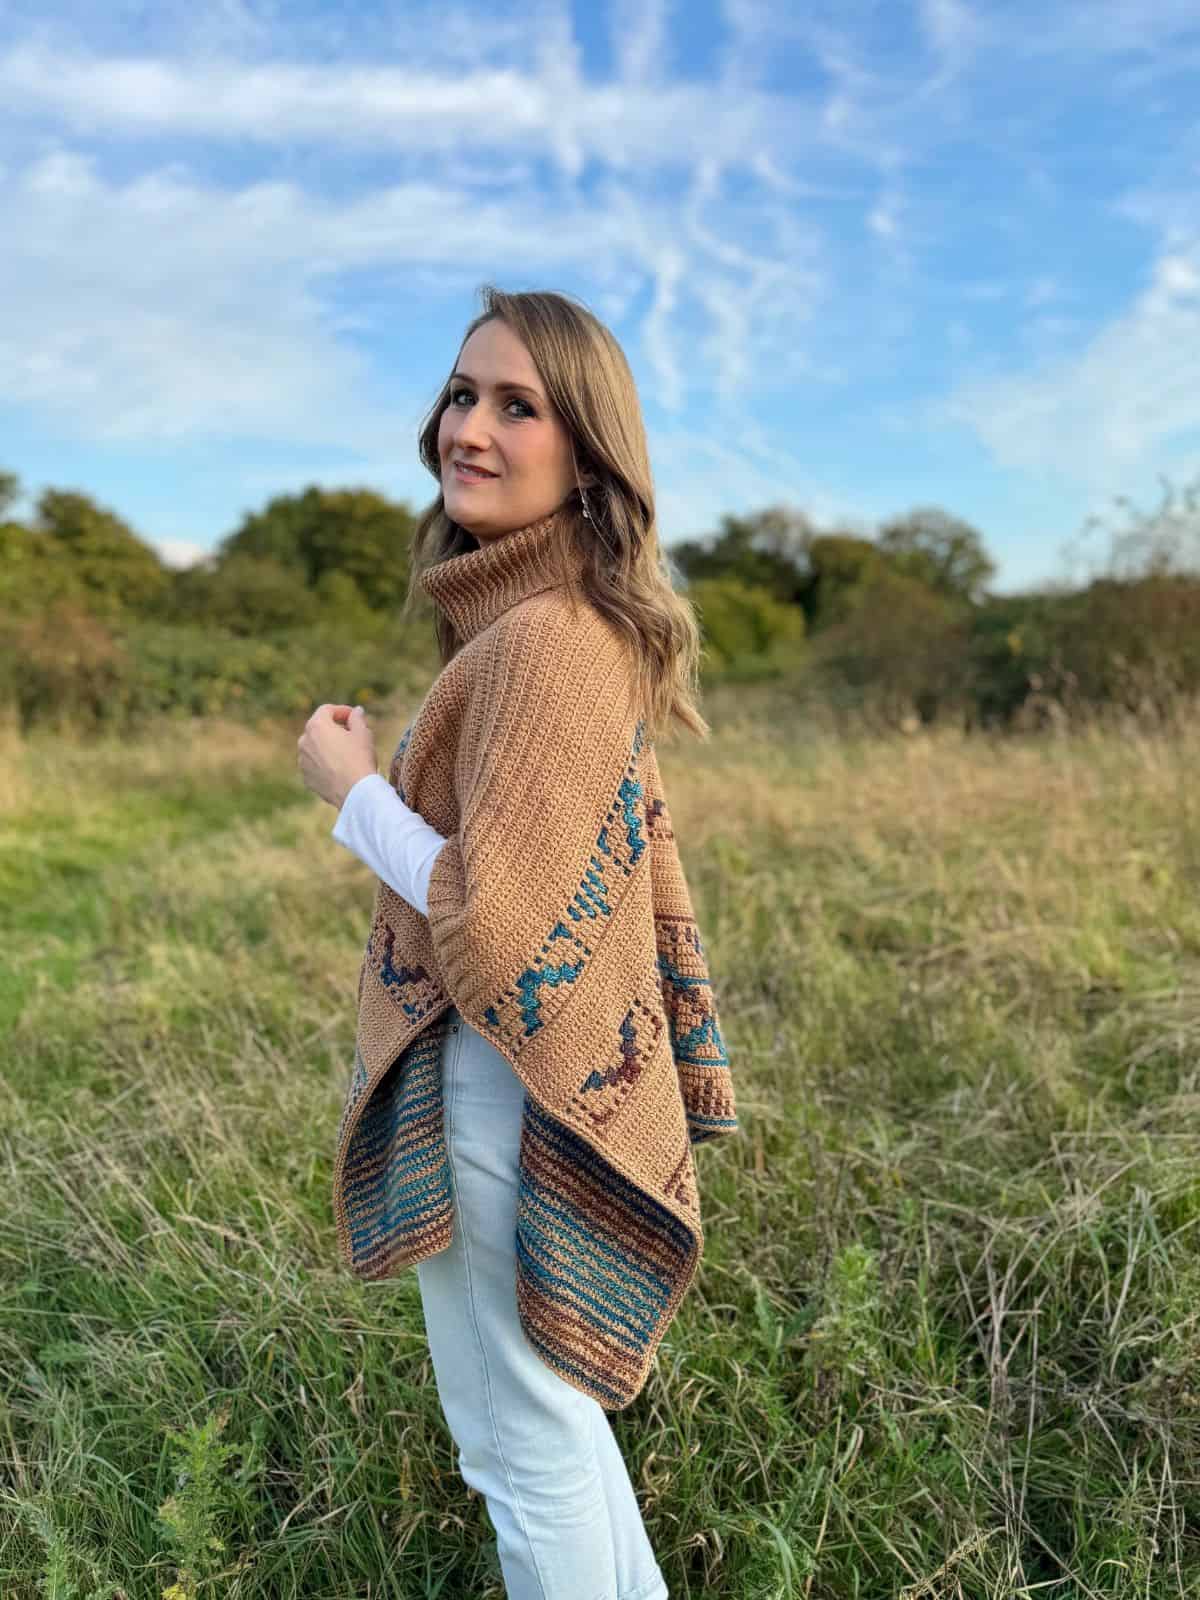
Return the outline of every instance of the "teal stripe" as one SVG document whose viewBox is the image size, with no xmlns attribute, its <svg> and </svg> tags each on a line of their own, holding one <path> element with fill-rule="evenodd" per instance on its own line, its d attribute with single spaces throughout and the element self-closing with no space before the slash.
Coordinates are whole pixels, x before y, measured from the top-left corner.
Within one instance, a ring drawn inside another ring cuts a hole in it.
<svg viewBox="0 0 1200 1600">
<path fill-rule="evenodd" d="M 368 1240 L 365 1248 L 355 1251 L 353 1258 L 356 1266 L 366 1269 L 382 1257 L 394 1254 L 398 1248 L 408 1245 L 417 1233 L 427 1233 L 443 1225 L 452 1214 L 447 1210 L 441 1214 L 432 1214 L 428 1220 L 409 1230 L 402 1236 L 380 1234 L 374 1241 Z"/>
<path fill-rule="evenodd" d="M 389 1141 L 384 1140 L 372 1148 L 361 1148 L 356 1144 L 349 1155 L 343 1169 L 346 1174 L 352 1177 L 357 1176 L 358 1183 L 380 1181 L 378 1172 L 367 1178 L 363 1170 L 370 1164 L 386 1157 Z M 405 1149 L 393 1152 L 389 1163 L 402 1170 L 412 1171 L 423 1166 L 428 1168 L 437 1160 L 438 1141 L 431 1139 Z"/>
<path fill-rule="evenodd" d="M 354 1152 L 367 1147 L 377 1149 L 403 1129 L 414 1131 L 422 1124 L 428 1123 L 431 1128 L 436 1126 L 436 1120 L 430 1113 L 437 1102 L 413 1109 L 402 1107 L 394 1114 L 386 1115 L 379 1113 L 363 1118 L 356 1128 L 351 1148 Z"/>
<path fill-rule="evenodd" d="M 392 1150 L 386 1141 L 373 1148 L 352 1151 L 344 1166 L 344 1172 L 359 1183 L 379 1182 L 378 1163 L 385 1162 L 411 1174 L 422 1168 L 428 1169 L 438 1162 L 438 1142 L 430 1139 L 419 1145 Z"/>
<path fill-rule="evenodd" d="M 589 1386 L 613 1401 L 616 1408 L 628 1401 L 629 1396 L 612 1388 L 596 1370 L 582 1368 L 574 1361 L 570 1360 L 536 1334 L 532 1334 L 526 1329 L 526 1334 L 535 1350 L 554 1369 L 568 1373 L 582 1380 Z"/>
<path fill-rule="evenodd" d="M 518 1231 L 528 1234 L 531 1250 L 539 1250 L 545 1253 L 549 1269 L 561 1276 L 564 1282 L 570 1281 L 580 1285 L 593 1284 L 597 1294 L 603 1293 L 611 1304 L 614 1314 L 623 1314 L 631 1328 L 655 1322 L 669 1299 L 669 1285 L 660 1286 L 659 1294 L 641 1297 L 621 1293 L 622 1286 L 603 1273 L 602 1265 L 592 1261 L 592 1270 L 554 1260 L 548 1253 L 552 1245 L 562 1245 L 564 1240 L 561 1234 L 526 1225 L 523 1219 L 518 1225 Z M 588 1254 L 576 1237 L 574 1261 L 588 1262 Z"/>
<path fill-rule="evenodd" d="M 534 1178 L 522 1184 L 522 1191 L 533 1198 L 539 1210 L 562 1225 L 573 1236 L 584 1253 L 592 1255 L 598 1266 L 606 1265 L 602 1257 L 608 1257 L 608 1264 L 627 1274 L 631 1281 L 639 1281 L 648 1294 L 648 1300 L 658 1301 L 661 1297 L 662 1270 L 634 1246 L 618 1247 L 605 1243 L 605 1236 L 597 1234 L 589 1228 L 576 1207 L 565 1201 L 560 1205 L 553 1204 L 546 1196 L 556 1192 Z M 541 1230 L 551 1236 L 553 1228 Z"/>
<path fill-rule="evenodd" d="M 401 1229 L 400 1224 L 414 1219 L 449 1202 L 451 1192 L 449 1165 L 444 1161 L 441 1168 L 428 1179 L 419 1179 L 389 1191 L 386 1208 L 380 1216 L 368 1223 L 364 1222 L 351 1231 L 351 1240 L 356 1255 L 366 1241 L 383 1237 L 393 1239 Z M 347 1212 L 359 1216 L 364 1214 L 367 1203 L 378 1199 L 378 1190 L 372 1190 L 352 1204 L 352 1197 L 347 1197 Z M 414 1195 L 417 1203 L 401 1204 Z"/>
<path fill-rule="evenodd" d="M 527 1097 L 527 1105 L 535 1133 L 547 1147 L 567 1157 L 570 1164 L 594 1177 L 614 1200 L 661 1232 L 666 1231 L 673 1235 L 672 1244 L 679 1254 L 686 1253 L 691 1248 L 692 1234 L 671 1212 L 651 1199 L 608 1165 L 582 1139 L 563 1124 L 543 1113 L 533 1100 Z"/>
<path fill-rule="evenodd" d="M 569 1305 L 580 1314 L 579 1298 L 592 1306 L 598 1314 L 588 1319 L 585 1311 L 581 1313 L 609 1338 L 636 1353 L 644 1350 L 649 1342 L 647 1337 L 638 1337 L 636 1331 L 624 1337 L 614 1323 L 612 1314 L 595 1297 L 579 1291 L 569 1297 L 561 1288 L 565 1280 L 554 1272 L 542 1266 L 525 1245 L 518 1227 L 516 1242 L 516 1253 L 518 1260 L 529 1277 L 540 1280 L 539 1287 L 548 1298 L 564 1305 Z M 616 1315 L 616 1325 L 626 1320 Z M 650 1323 L 651 1332 L 656 1324 Z"/>
<path fill-rule="evenodd" d="M 413 1217 L 446 1197 L 437 1182 L 438 1170 L 398 1183 L 361 1185 L 346 1198 L 346 1211 L 357 1227 L 366 1226 L 368 1213 L 376 1213 L 368 1226 L 381 1229 L 394 1222 Z"/>
</svg>

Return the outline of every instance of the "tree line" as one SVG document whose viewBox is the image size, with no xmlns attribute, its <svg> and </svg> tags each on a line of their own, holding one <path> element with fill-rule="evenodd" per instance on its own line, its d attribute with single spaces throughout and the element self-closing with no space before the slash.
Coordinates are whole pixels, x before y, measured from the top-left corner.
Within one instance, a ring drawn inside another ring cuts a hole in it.
<svg viewBox="0 0 1200 1600">
<path fill-rule="evenodd" d="M 713 533 L 667 547 L 673 578 L 695 606 L 704 637 L 706 673 L 713 679 L 778 679 L 840 713 L 908 727 L 947 718 L 982 726 L 1056 722 L 1102 704 L 1157 718 L 1200 687 L 1200 482 L 1179 493 L 1166 483 L 1161 505 L 1144 513 L 1123 499 L 1102 568 L 1086 580 L 1011 596 L 994 593 L 995 565 L 977 528 L 933 505 L 887 520 L 872 534 L 820 526 L 789 505 L 722 517 Z M 25 520 L 13 514 L 21 492 L 17 475 L 0 471 L 0 695 L 22 726 L 63 715 L 84 722 L 118 722 L 148 712 L 290 714 L 325 698 L 376 702 L 421 681 L 432 664 L 432 638 L 399 631 L 395 616 L 408 585 L 414 509 L 365 488 L 308 488 L 269 499 L 191 568 L 173 569 L 128 523 L 81 491 L 46 488 Z"/>
</svg>

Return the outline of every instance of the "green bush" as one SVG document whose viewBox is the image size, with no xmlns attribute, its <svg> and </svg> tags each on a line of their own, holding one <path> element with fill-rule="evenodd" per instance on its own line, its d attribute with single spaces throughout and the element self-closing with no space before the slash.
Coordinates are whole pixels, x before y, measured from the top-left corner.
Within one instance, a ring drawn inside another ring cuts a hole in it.
<svg viewBox="0 0 1200 1600">
<path fill-rule="evenodd" d="M 37 613 L 7 617 L 0 625 L 0 695 L 23 730 L 38 722 L 67 720 L 82 726 L 107 721 L 113 707 L 122 704 L 135 670 L 128 654 L 110 625 L 96 617 L 77 597 L 59 596 Z"/>
<path fill-rule="evenodd" d="M 882 569 L 857 589 L 853 609 L 814 639 L 812 650 L 812 688 L 824 693 L 837 706 L 892 725 L 904 725 L 914 718 L 927 723 L 949 713 L 961 713 L 966 702 L 964 686 L 968 628 L 962 607 L 940 596 L 916 580 Z"/>
<path fill-rule="evenodd" d="M 1064 689 L 1077 701 L 1112 704 L 1141 716 L 1163 717 L 1179 697 L 1200 690 L 1200 577 L 1162 573 L 1134 579 L 1105 578 L 1092 583 L 1066 611 L 1057 644 L 1057 665 L 1064 675 Z"/>
<path fill-rule="evenodd" d="M 174 573 L 171 592 L 162 605 L 161 618 L 164 622 L 207 624 L 239 636 L 260 637 L 270 630 L 315 623 L 322 614 L 321 600 L 307 586 L 301 574 L 273 557 L 233 554 L 216 566 L 202 565 Z"/>
<path fill-rule="evenodd" d="M 261 717 L 305 715 L 325 700 L 371 706 L 391 696 L 416 692 L 436 669 L 432 641 L 377 617 L 371 630 L 352 630 L 327 619 L 310 626 L 281 630 L 256 638 L 242 637 L 220 628 L 151 621 L 104 624 L 68 602 L 57 603 L 39 617 L 0 624 L 0 700 L 24 731 L 38 724 L 122 727 L 157 713 L 185 717 L 221 714 L 253 722 Z"/>
<path fill-rule="evenodd" d="M 1112 707 L 1158 721 L 1168 716 L 1179 700 L 1200 692 L 1200 578 L 1179 574 L 1152 574 L 1136 578 L 1100 578 L 1083 590 L 990 600 L 973 615 L 969 645 L 969 687 L 974 712 L 982 723 L 1017 721 L 1035 724 L 1076 716 L 1086 708 Z"/>
<path fill-rule="evenodd" d="M 723 676 L 770 676 L 799 662 L 805 639 L 805 619 L 801 607 L 780 602 L 769 591 L 731 577 L 692 580 L 686 595 L 696 610 L 709 663 Z"/>
</svg>

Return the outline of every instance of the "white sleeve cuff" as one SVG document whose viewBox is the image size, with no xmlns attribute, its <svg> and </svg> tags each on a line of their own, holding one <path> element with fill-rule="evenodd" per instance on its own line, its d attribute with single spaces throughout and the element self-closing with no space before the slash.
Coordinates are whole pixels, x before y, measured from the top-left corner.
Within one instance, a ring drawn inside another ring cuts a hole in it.
<svg viewBox="0 0 1200 1600">
<path fill-rule="evenodd" d="M 365 775 L 354 783 L 346 795 L 330 835 L 353 853 L 381 879 L 424 915 L 428 912 L 427 886 L 433 863 L 447 840 L 404 803 L 387 778 L 378 773 Z"/>
</svg>

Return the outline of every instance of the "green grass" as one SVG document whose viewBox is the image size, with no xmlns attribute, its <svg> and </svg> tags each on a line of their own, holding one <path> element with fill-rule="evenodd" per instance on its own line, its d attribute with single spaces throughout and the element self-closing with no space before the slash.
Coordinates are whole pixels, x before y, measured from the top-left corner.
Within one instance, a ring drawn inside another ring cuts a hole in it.
<svg viewBox="0 0 1200 1600">
<path fill-rule="evenodd" d="M 1108 1597 L 1200 1595 L 1200 734 L 1119 727 L 1041 739 L 833 738 L 744 687 L 709 697 L 712 742 L 659 747 L 667 790 L 708 952 L 739 1098 L 742 1138 L 697 1151 L 707 1243 L 701 1271 L 636 1402 L 613 1419 L 672 1597 Z M 436 1396 L 413 1272 L 368 1288 L 337 1263 L 330 1200 L 333 1139 L 354 1043 L 354 991 L 374 880 L 328 837 L 334 813 L 300 786 L 293 729 L 211 723 L 96 744 L 61 734 L 8 740 L 0 766 L 0 1038 L 0 1593 L 8 1600 L 308 1597 L 499 1600 L 503 1593 L 484 1504 L 461 1480 Z"/>
</svg>

